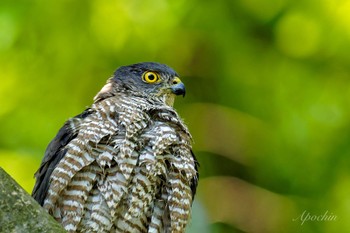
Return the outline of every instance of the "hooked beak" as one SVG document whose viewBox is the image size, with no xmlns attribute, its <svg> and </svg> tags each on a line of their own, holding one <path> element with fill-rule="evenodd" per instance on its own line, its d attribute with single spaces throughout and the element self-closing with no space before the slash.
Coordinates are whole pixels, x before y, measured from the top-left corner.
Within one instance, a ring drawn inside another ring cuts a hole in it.
<svg viewBox="0 0 350 233">
<path fill-rule="evenodd" d="M 175 77 L 173 81 L 173 85 L 170 88 L 173 94 L 174 93 L 176 95 L 182 95 L 184 97 L 186 93 L 185 86 L 178 77 Z"/>
</svg>

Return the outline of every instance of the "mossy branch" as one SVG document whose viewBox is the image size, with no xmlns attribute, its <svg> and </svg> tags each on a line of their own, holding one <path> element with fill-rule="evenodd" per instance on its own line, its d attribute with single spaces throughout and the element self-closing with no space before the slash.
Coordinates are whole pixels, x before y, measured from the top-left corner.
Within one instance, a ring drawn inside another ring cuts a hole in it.
<svg viewBox="0 0 350 233">
<path fill-rule="evenodd" d="M 34 199 L 15 181 L 0 167 L 0 232 L 14 232 L 19 233 L 44 232 L 51 232 L 60 233 L 65 231 Z"/>
</svg>

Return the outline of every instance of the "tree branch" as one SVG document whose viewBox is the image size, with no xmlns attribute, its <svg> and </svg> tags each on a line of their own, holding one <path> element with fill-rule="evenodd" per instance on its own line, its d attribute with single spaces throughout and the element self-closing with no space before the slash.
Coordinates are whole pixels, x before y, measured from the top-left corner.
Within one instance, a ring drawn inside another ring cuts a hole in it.
<svg viewBox="0 0 350 233">
<path fill-rule="evenodd" d="M 0 232 L 44 232 L 55 232 L 60 233 L 65 231 L 34 199 L 0 167 Z"/>
</svg>

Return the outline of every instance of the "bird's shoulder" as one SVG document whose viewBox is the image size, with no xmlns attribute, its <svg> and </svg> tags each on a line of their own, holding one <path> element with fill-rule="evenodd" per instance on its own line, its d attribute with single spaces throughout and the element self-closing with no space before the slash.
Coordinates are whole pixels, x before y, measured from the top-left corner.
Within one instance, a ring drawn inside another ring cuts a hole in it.
<svg viewBox="0 0 350 233">
<path fill-rule="evenodd" d="M 91 115 L 94 112 L 90 107 L 80 114 L 66 121 L 60 129 L 54 138 L 47 147 L 43 158 L 41 164 L 39 168 L 35 174 L 36 182 L 32 192 L 32 196 L 42 205 L 49 185 L 49 179 L 53 171 L 56 166 L 66 153 L 65 146 L 77 136 L 80 126 L 84 119 Z"/>
</svg>

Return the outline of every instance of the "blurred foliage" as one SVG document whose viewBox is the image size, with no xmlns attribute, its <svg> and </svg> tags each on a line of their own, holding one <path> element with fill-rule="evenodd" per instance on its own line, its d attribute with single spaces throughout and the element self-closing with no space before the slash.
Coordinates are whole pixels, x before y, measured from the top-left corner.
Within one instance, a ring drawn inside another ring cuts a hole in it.
<svg viewBox="0 0 350 233">
<path fill-rule="evenodd" d="M 45 148 L 66 119 L 77 114 L 92 103 L 92 99 L 115 69 L 119 66 L 144 61 L 156 61 L 165 63 L 176 69 L 186 84 L 188 91 L 186 98 L 177 100 L 176 107 L 189 126 L 195 141 L 194 149 L 200 163 L 200 181 L 189 232 L 350 232 L 350 223 L 346 220 L 350 213 L 350 133 L 350 55 L 350 0 L 315 0 L 297 1 L 285 0 L 189 1 L 181 0 L 119 1 L 115 0 L 87 1 L 2 0 L 0 4 L 0 60 L 1 64 L 0 103 L 0 165 L 8 172 L 30 193 L 34 183 L 33 174 L 41 161 Z M 313 215 L 332 214 L 337 216 L 336 221 L 299 221 L 304 210 Z"/>
</svg>

